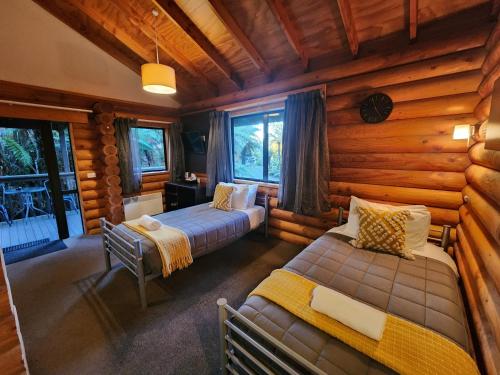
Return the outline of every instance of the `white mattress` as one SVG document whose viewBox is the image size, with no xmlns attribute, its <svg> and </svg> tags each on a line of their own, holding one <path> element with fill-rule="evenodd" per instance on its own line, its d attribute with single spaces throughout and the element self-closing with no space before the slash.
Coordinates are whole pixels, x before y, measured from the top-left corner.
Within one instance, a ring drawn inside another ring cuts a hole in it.
<svg viewBox="0 0 500 375">
<path fill-rule="evenodd" d="M 250 223 L 251 230 L 257 229 L 264 221 L 265 219 L 265 208 L 261 206 L 255 205 L 255 206 L 250 208 L 238 210 L 239 211 L 244 212 L 248 215 Z"/>
<path fill-rule="evenodd" d="M 423 250 L 424 251 L 417 251 L 413 250 L 412 253 L 415 255 L 423 256 L 429 258 L 442 262 L 446 264 L 451 268 L 452 268 L 458 278 L 459 276 L 458 270 L 454 261 L 448 253 L 441 248 L 431 243 L 427 242 Z"/>
</svg>

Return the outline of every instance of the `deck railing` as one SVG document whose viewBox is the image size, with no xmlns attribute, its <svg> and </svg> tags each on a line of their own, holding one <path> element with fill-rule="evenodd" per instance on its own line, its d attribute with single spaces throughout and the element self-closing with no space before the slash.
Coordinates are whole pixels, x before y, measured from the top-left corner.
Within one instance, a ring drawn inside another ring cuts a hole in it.
<svg viewBox="0 0 500 375">
<path fill-rule="evenodd" d="M 48 183 L 49 177 L 47 173 L 41 173 L 39 174 L 13 175 L 0 176 L 0 205 L 3 205 L 9 214 L 11 220 L 22 217 L 23 207 L 25 207 L 27 199 L 32 200 L 34 206 L 42 211 L 32 211 L 33 215 L 37 216 L 46 213 L 52 213 L 52 201 L 50 193 L 50 188 Z M 62 193 L 65 198 L 72 196 L 70 204 L 76 206 L 78 201 L 75 196 L 78 192 L 76 182 L 76 177 L 75 172 L 61 172 L 60 174 Z M 23 196 L 24 189 L 37 187 L 41 190 L 31 193 L 29 193 L 30 197 Z"/>
</svg>

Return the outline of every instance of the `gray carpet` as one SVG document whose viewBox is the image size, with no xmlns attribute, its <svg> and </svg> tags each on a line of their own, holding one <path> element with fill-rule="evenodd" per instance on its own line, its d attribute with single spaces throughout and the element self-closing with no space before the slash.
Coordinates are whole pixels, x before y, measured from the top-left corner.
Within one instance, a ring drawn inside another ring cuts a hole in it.
<svg viewBox="0 0 500 375">
<path fill-rule="evenodd" d="M 197 259 L 188 269 L 176 272 L 169 279 L 154 281 L 148 285 L 148 299 L 151 305 L 145 313 L 140 310 L 135 280 L 125 268 L 115 265 L 112 272 L 103 277 L 104 268 L 100 236 L 91 236 L 68 240 L 68 249 L 7 266 L 24 340 L 31 374 L 205 374 L 216 373 L 218 365 L 217 297 L 226 297 L 231 305 L 239 306 L 251 290 L 274 269 L 280 267 L 299 252 L 301 248 L 275 239 L 265 239 L 261 234 L 251 234 L 224 249 Z"/>
</svg>

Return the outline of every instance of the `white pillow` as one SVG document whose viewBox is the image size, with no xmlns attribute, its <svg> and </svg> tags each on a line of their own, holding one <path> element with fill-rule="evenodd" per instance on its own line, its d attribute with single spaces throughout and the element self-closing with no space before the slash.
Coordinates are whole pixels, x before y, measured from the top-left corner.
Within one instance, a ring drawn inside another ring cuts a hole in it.
<svg viewBox="0 0 500 375">
<path fill-rule="evenodd" d="M 341 234 L 356 239 L 359 231 L 359 214 L 357 208 L 359 206 L 392 211 L 409 210 L 411 215 L 407 222 L 407 228 L 405 245 L 405 249 L 419 251 L 425 247 L 430 228 L 431 218 L 430 213 L 425 206 L 421 205 L 396 206 L 371 202 L 352 196 L 349 211 L 348 222 L 344 225 L 330 229 L 329 232 Z"/>
<path fill-rule="evenodd" d="M 259 185 L 257 184 L 249 184 L 247 185 L 249 189 L 248 195 L 247 208 L 251 208 L 255 206 L 255 203 Z"/>
<path fill-rule="evenodd" d="M 231 197 L 231 208 L 236 209 L 241 209 L 243 210 L 248 208 L 248 200 L 249 190 L 248 185 L 243 184 L 225 183 L 220 183 L 224 185 L 233 187 L 233 191 Z"/>
</svg>

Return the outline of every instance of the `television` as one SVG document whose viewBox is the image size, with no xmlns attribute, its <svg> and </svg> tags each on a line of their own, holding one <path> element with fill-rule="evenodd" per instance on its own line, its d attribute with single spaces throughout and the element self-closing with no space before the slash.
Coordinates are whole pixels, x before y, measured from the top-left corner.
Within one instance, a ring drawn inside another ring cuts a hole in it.
<svg viewBox="0 0 500 375">
<path fill-rule="evenodd" d="M 189 132 L 183 132 L 182 137 L 185 150 L 189 151 L 195 154 L 206 154 L 205 139 L 205 135 L 197 131 L 191 131 Z"/>
</svg>

